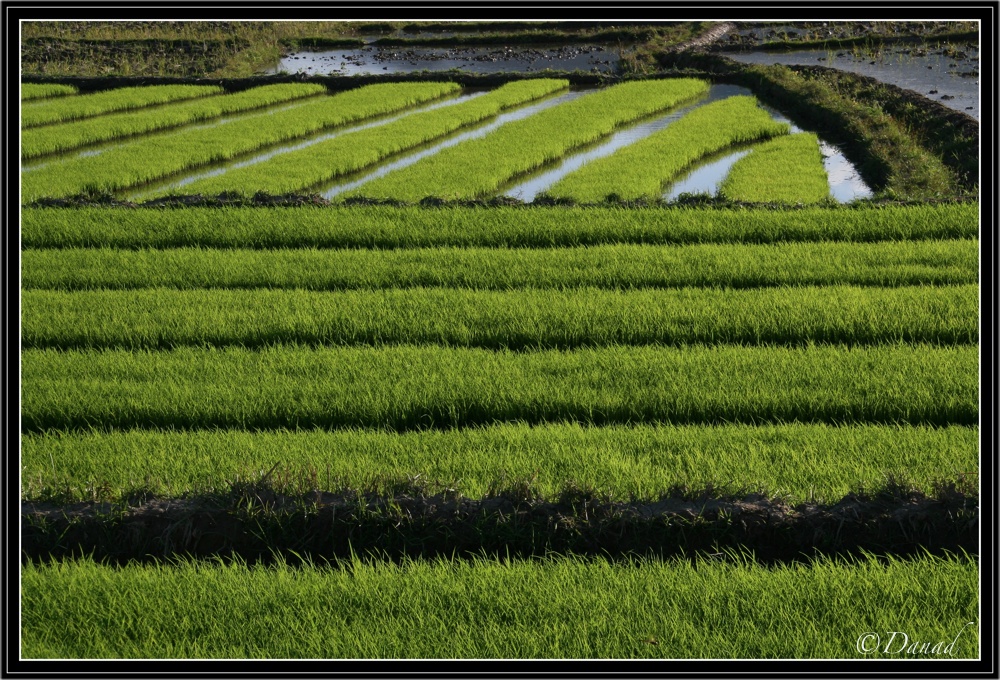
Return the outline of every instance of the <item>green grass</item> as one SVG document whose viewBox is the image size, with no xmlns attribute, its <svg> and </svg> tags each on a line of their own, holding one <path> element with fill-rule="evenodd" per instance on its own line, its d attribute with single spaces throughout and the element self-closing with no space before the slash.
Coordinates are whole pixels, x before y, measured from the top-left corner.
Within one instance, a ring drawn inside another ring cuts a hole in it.
<svg viewBox="0 0 1000 680">
<path fill-rule="evenodd" d="M 755 148 L 746 156 L 736 161 L 719 188 L 719 196 L 734 201 L 782 203 L 817 203 L 830 199 L 830 189 L 820 150 L 818 137 L 811 133 L 799 133 L 785 137 L 772 140 Z"/>
<path fill-rule="evenodd" d="M 480 498 L 503 480 L 533 479 L 533 487 L 544 497 L 555 497 L 569 481 L 620 498 L 656 499 L 675 484 L 698 490 L 710 486 L 788 495 L 790 502 L 836 502 L 853 490 L 877 488 L 888 479 L 904 480 L 930 495 L 937 480 L 958 478 L 978 469 L 979 429 L 960 426 L 943 427 L 858 425 L 835 427 L 822 424 L 739 425 L 647 425 L 595 427 L 566 424 L 527 425 L 514 423 L 480 427 L 399 433 L 370 429 L 245 432 L 240 430 L 68 432 L 58 431 L 22 436 L 22 497 L 32 500 L 56 488 L 77 500 L 91 500 L 97 491 L 113 501 L 137 489 L 175 496 L 195 492 L 221 492 L 233 479 L 256 479 L 276 465 L 295 474 L 316 471 L 318 487 L 328 490 L 351 486 L 391 495 L 402 480 L 415 479 L 454 488 L 470 498 Z"/>
<path fill-rule="evenodd" d="M 45 84 L 33 83 L 20 83 L 20 97 L 22 102 L 29 100 L 64 96 L 77 94 L 78 90 L 75 86 L 50 83 Z"/>
<path fill-rule="evenodd" d="M 22 351 L 22 432 L 57 428 L 174 427 L 178 428 L 379 427 L 406 429 L 465 426 L 518 420 L 529 422 L 573 421 L 596 424 L 655 422 L 694 423 L 802 421 L 847 423 L 974 424 L 978 421 L 979 378 L 978 346 L 940 347 L 920 344 L 849 348 L 841 346 L 779 347 L 624 347 L 519 353 L 444 347 L 310 348 L 279 346 L 260 350 L 183 348 L 169 351 L 27 350 Z"/>
<path fill-rule="evenodd" d="M 254 567 L 188 562 L 171 565 L 105 567 L 88 560 L 25 566 L 22 571 L 22 654 L 31 658 L 858 658 L 857 641 L 865 632 L 876 632 L 884 638 L 874 658 L 915 658 L 898 652 L 901 636 L 885 651 L 890 631 L 904 631 L 912 642 L 954 646 L 938 657 L 976 658 L 980 655 L 978 632 L 978 564 L 974 559 L 925 557 L 913 560 L 820 561 L 814 564 L 765 567 L 747 560 L 609 562 L 604 560 L 558 559 L 507 562 L 442 560 L 368 564 L 358 562 L 335 568 Z"/>
<path fill-rule="evenodd" d="M 236 93 L 167 105 L 151 110 L 134 111 L 22 131 L 22 158 L 31 158 L 97 143 L 129 137 L 218 117 L 224 114 L 246 111 L 326 92 L 324 85 L 305 83 L 289 83 L 262 86 Z"/>
<path fill-rule="evenodd" d="M 448 199 L 475 198 L 492 194 L 516 177 L 561 157 L 572 148 L 597 140 L 613 132 L 616 127 L 659 111 L 663 111 L 707 92 L 709 83 L 694 79 L 666 79 L 661 80 L 626 82 L 551 108 L 521 120 L 510 122 L 481 138 L 468 140 L 427 157 L 407 167 L 393 171 L 342 194 L 338 198 L 357 196 L 415 201 L 431 196 Z"/>
<path fill-rule="evenodd" d="M 534 79 L 508 83 L 488 93 L 465 102 L 408 116 L 382 126 L 354 131 L 296 150 L 276 155 L 265 161 L 229 170 L 224 173 L 189 183 L 178 191 L 188 194 L 217 194 L 223 191 L 234 191 L 250 196 L 260 191 L 276 194 L 302 190 L 330 180 L 338 176 L 363 169 L 394 154 L 416 147 L 497 115 L 504 110 L 553 93 L 569 86 L 569 81 L 558 79 Z"/>
<path fill-rule="evenodd" d="M 336 345 L 425 344 L 498 349 L 569 348 L 588 346 L 708 343 L 798 345 L 810 343 L 875 344 L 921 342 L 940 344 L 973 344 L 979 342 L 978 284 L 949 287 L 864 288 L 841 286 L 733 290 L 705 289 L 610 291 L 596 289 L 491 291 L 421 288 L 406 290 L 319 292 L 296 290 L 255 290 L 23 291 L 22 346 L 30 347 L 155 349 L 194 345 L 259 347 L 274 344 Z"/>
<path fill-rule="evenodd" d="M 460 85 L 444 82 L 390 83 L 369 85 L 309 101 L 274 114 L 266 113 L 240 118 L 217 125 L 190 130 L 179 130 L 128 142 L 95 155 L 54 162 L 22 173 L 22 201 L 28 202 L 44 196 L 66 196 L 89 191 L 115 191 L 140 185 L 197 166 L 228 159 L 277 143 L 305 136 L 314 132 L 394 112 L 459 91 Z"/>
<path fill-rule="evenodd" d="M 752 96 L 735 96 L 697 108 L 665 128 L 610 155 L 596 159 L 559 180 L 546 193 L 554 197 L 586 203 L 600 202 L 610 196 L 618 199 L 661 198 L 665 184 L 703 157 L 737 144 L 748 143 L 788 133 L 788 124 L 775 122 Z"/>
<path fill-rule="evenodd" d="M 117 248 L 170 248 L 192 246 L 227 248 L 405 248 L 439 246 L 518 247 L 536 248 L 623 243 L 644 244 L 822 242 L 875 242 L 906 240 L 979 238 L 979 207 L 973 203 L 958 204 L 894 206 L 871 208 L 813 208 L 783 211 L 740 209 L 703 209 L 681 208 L 632 210 L 615 207 L 575 208 L 471 208 L 375 207 L 291 208 L 243 207 L 174 209 L 141 209 L 90 207 L 81 209 L 35 208 L 21 210 L 21 239 L 24 248 L 112 247 Z"/>
<path fill-rule="evenodd" d="M 221 86 L 210 85 L 155 85 L 153 86 L 127 87 L 70 97 L 57 98 L 25 104 L 21 110 L 21 126 L 24 128 L 96 116 L 103 114 L 223 93 Z"/>
<path fill-rule="evenodd" d="M 754 288 L 758 287 L 842 284 L 891 287 L 909 285 L 969 284 L 979 281 L 978 240 L 955 240 L 805 243 L 656 245 L 624 244 L 558 248 L 411 248 L 387 250 L 299 248 L 270 250 L 201 248 L 123 250 L 114 248 L 27 249 L 22 252 L 22 288 L 60 290 L 165 288 L 291 288 L 317 290 L 379 289 L 429 286 L 502 290 L 589 287 L 622 289 L 684 287 Z"/>
</svg>

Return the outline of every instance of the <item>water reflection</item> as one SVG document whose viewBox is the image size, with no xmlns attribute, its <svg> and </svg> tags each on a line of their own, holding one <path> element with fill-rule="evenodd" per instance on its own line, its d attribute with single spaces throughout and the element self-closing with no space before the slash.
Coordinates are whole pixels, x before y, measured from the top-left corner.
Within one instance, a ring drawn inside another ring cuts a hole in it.
<svg viewBox="0 0 1000 680">
<path fill-rule="evenodd" d="M 472 73 L 537 72 L 547 69 L 563 71 L 612 72 L 616 71 L 620 55 L 616 48 L 599 45 L 534 45 L 527 47 L 492 45 L 488 46 L 428 46 L 340 48 L 326 51 L 293 53 L 283 58 L 265 73 L 290 73 L 352 75 L 430 71 L 436 72 L 456 69 Z"/>
</svg>

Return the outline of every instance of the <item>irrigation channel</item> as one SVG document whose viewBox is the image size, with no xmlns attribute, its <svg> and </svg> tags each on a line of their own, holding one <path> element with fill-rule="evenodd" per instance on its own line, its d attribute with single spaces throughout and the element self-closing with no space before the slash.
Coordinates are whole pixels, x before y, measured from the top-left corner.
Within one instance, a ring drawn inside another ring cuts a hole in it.
<svg viewBox="0 0 1000 680">
<path fill-rule="evenodd" d="M 622 128 L 609 137 L 574 150 L 562 158 L 501 188 L 500 194 L 529 203 L 565 176 L 591 161 L 609 155 L 662 129 L 699 107 L 734 96 L 753 95 L 749 89 L 736 85 L 713 84 L 706 96 L 665 114 L 657 114 Z M 185 194 L 185 186 L 203 178 L 220 175 L 234 169 L 260 163 L 284 153 L 295 151 L 344 134 L 388 124 L 407 116 L 457 104 L 485 94 L 485 90 L 468 88 L 460 94 L 358 124 L 336 128 L 266 148 L 238 158 L 198 168 L 122 193 L 122 197 L 131 200 L 147 200 L 165 192 Z M 491 120 L 388 158 L 377 165 L 309 189 L 329 199 L 467 140 L 484 136 L 505 124 L 596 91 L 592 88 L 581 88 L 553 95 L 503 113 Z M 715 194 L 733 164 L 750 151 L 748 145 L 717 153 L 696 164 L 665 189 L 662 197 L 670 202 L 685 194 Z M 841 203 L 871 196 L 872 192 L 839 149 L 821 138 L 820 144 L 832 198 Z M 231 121 L 264 116 L 304 105 L 299 102 L 159 132 L 146 137 L 175 134 L 179 130 L 192 130 L 225 125 Z M 95 155 L 130 142 L 125 140 L 91 146 L 65 154 L 42 157 L 22 164 L 22 170 L 28 172 L 59 159 Z M 774 119 L 791 125 L 791 133 L 803 131 L 780 112 L 765 106 Z"/>
</svg>

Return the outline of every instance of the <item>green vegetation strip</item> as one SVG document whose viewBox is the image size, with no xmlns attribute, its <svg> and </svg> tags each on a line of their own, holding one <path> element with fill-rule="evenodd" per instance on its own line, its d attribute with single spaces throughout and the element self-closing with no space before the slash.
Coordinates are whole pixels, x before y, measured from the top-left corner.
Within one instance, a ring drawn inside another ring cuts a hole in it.
<svg viewBox="0 0 1000 680">
<path fill-rule="evenodd" d="M 972 344 L 978 342 L 978 284 L 950 287 L 863 288 L 840 286 L 740 290 L 708 289 L 609 291 L 599 289 L 494 291 L 439 289 L 330 292 L 291 290 L 253 290 L 27 291 L 23 292 L 22 345 L 28 347 L 167 348 L 188 345 L 259 347 L 279 343 L 318 345 L 440 344 L 449 346 L 522 349 L 701 343 L 802 345 L 808 343 L 879 344 L 904 341 L 943 344 Z"/>
<path fill-rule="evenodd" d="M 168 105 L 147 111 L 141 110 L 22 131 L 22 158 L 31 158 L 95 143 L 129 137 L 209 119 L 229 113 L 241 112 L 326 92 L 326 88 L 319 84 L 290 83 L 263 86 L 236 93 Z"/>
<path fill-rule="evenodd" d="M 22 252 L 22 288 L 63 290 L 164 288 L 291 288 L 317 290 L 378 289 L 429 286 L 500 290 L 590 287 L 631 289 L 640 288 L 699 287 L 747 288 L 781 286 L 848 284 L 870 286 L 969 284 L 979 281 L 978 239 L 949 240 L 819 243 L 647 245 L 625 244 L 562 248 L 424 248 L 381 250 L 307 248 L 267 250 L 189 248 L 128 250 L 109 248 L 29 249 Z"/>
<path fill-rule="evenodd" d="M 811 133 L 799 133 L 785 137 L 772 140 L 755 148 L 746 156 L 736 161 L 729 173 L 719 188 L 719 195 L 729 200 L 750 202 L 811 203 L 824 201 L 830 197 L 830 189 L 820 150 L 818 137 Z"/>
<path fill-rule="evenodd" d="M 927 557 L 911 560 L 820 561 L 769 567 L 743 559 L 684 561 L 639 560 L 629 563 L 563 558 L 512 562 L 440 560 L 349 564 L 331 568 L 181 562 L 176 565 L 107 567 L 86 559 L 22 567 L 22 656 L 28 658 L 437 658 L 978 658 L 978 562 L 971 558 Z M 858 651 L 860 636 L 872 632 L 881 637 L 865 639 L 877 651 Z M 917 643 L 917 654 L 904 651 L 909 643 Z"/>
<path fill-rule="evenodd" d="M 610 196 L 620 199 L 658 198 L 663 195 L 664 184 L 701 158 L 736 144 L 752 142 L 788 133 L 789 125 L 774 121 L 768 113 L 758 106 L 755 98 L 748 96 L 734 96 L 696 109 L 665 128 L 608 156 L 596 159 L 562 178 L 546 192 L 552 196 L 583 202 L 599 202 Z"/>
<path fill-rule="evenodd" d="M 78 94 L 77 88 L 71 85 L 53 84 L 23 83 L 20 86 L 20 93 L 21 101 L 71 95 Z"/>
<path fill-rule="evenodd" d="M 21 112 L 21 127 L 28 128 L 46 124 L 96 116 L 109 113 L 223 93 L 221 86 L 197 85 L 155 85 L 122 88 L 89 94 L 30 103 L 23 106 Z"/>
<path fill-rule="evenodd" d="M 249 196 L 261 191 L 277 194 L 300 190 L 367 167 L 391 155 L 420 145 L 496 115 L 503 110 L 544 96 L 569 86 L 569 81 L 554 79 L 534 79 L 506 84 L 487 94 L 459 104 L 408 116 L 383 126 L 355 131 L 297 150 L 276 155 L 266 161 L 238 168 L 184 185 L 183 193 L 213 195 L 225 191 L 236 191 Z"/>
<path fill-rule="evenodd" d="M 22 432 L 88 428 L 174 427 L 179 428 L 386 427 L 394 429 L 443 428 L 514 421 L 537 422 L 573 421 L 597 424 L 656 422 L 694 423 L 802 421 L 847 423 L 976 424 L 978 420 L 978 346 L 941 347 L 917 344 L 873 347 L 815 346 L 800 348 L 768 347 L 620 347 L 523 353 L 444 347 L 312 348 L 277 346 L 261 350 L 184 348 L 168 351 L 88 350 L 24 350 L 22 354 Z"/>
<path fill-rule="evenodd" d="M 74 158 L 63 162 L 54 162 L 22 174 L 22 199 L 26 202 L 45 196 L 65 196 L 87 191 L 114 191 L 143 184 L 189 168 L 231 158 L 277 143 L 301 137 L 320 130 L 390 113 L 458 91 L 461 87 L 455 83 L 429 82 L 375 84 L 316 99 L 274 114 L 264 113 L 194 130 L 182 130 L 133 141 L 92 156 Z"/>
<path fill-rule="evenodd" d="M 654 500 L 675 485 L 790 495 L 790 502 L 836 502 L 852 491 L 876 488 L 889 477 L 931 493 L 935 482 L 955 479 L 978 470 L 979 434 L 978 428 L 862 425 L 836 427 L 820 424 L 742 425 L 651 425 L 584 427 L 574 424 L 527 425 L 514 423 L 484 427 L 399 433 L 378 430 L 245 432 L 241 430 L 72 432 L 58 431 L 23 436 L 21 452 L 23 498 L 43 498 L 55 491 L 68 495 L 68 500 L 117 499 L 139 490 L 157 494 L 218 493 L 236 479 L 255 479 L 277 465 L 280 477 L 289 471 L 294 479 L 314 472 L 320 489 L 335 489 L 342 486 L 391 495 L 407 480 L 437 484 L 476 499 L 515 480 L 531 479 L 533 488 L 544 497 L 555 497 L 568 482 L 619 498 Z"/>
<path fill-rule="evenodd" d="M 176 209 L 169 210 L 92 207 L 78 209 L 36 208 L 21 210 L 21 241 L 24 248 L 112 247 L 117 248 L 167 248 L 191 246 L 230 248 L 406 248 L 436 246 L 525 247 L 535 248 L 622 243 L 649 244 L 819 242 L 873 242 L 934 239 L 976 239 L 979 233 L 979 209 L 976 203 L 900 206 L 872 208 L 812 208 L 790 211 L 676 208 L 632 210 L 613 207 L 575 208 L 441 208 L 370 206 L 311 208 L 240 207 Z"/>
<path fill-rule="evenodd" d="M 474 198 L 494 193 L 515 177 L 561 157 L 572 148 L 597 140 L 609 134 L 617 127 L 650 114 L 670 108 L 707 92 L 709 83 L 694 79 L 666 79 L 623 83 L 504 125 L 484 137 L 465 141 L 406 167 L 389 173 L 342 195 L 415 201 L 431 196 L 449 199 Z"/>
</svg>

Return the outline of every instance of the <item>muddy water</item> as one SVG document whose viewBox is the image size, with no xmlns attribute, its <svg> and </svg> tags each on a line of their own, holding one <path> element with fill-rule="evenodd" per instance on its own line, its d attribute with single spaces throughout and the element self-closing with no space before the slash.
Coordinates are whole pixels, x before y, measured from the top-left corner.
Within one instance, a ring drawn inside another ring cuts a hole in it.
<svg viewBox="0 0 1000 680">
<path fill-rule="evenodd" d="M 346 134 L 369 128 L 382 126 L 416 113 L 420 113 L 464 102 L 487 93 L 487 90 L 475 91 L 465 90 L 460 94 L 427 104 L 414 107 L 403 112 L 371 119 L 363 123 L 332 129 L 301 139 L 271 147 L 267 150 L 224 163 L 215 165 L 208 169 L 200 168 L 196 171 L 172 177 L 167 181 L 148 185 L 130 195 L 129 199 L 140 199 L 162 191 L 175 190 L 183 191 L 184 186 L 200 179 L 222 174 L 230 170 L 263 162 L 275 156 L 304 148 Z"/>
<path fill-rule="evenodd" d="M 798 65 L 817 65 L 830 67 L 871 77 L 883 82 L 914 91 L 951 108 L 965 113 L 980 120 L 979 51 L 976 45 L 964 45 L 953 50 L 948 54 L 942 47 L 892 46 L 884 46 L 880 52 L 869 52 L 863 49 L 815 50 L 802 50 L 786 52 L 728 52 L 724 55 L 742 63 Z"/>
<path fill-rule="evenodd" d="M 545 69 L 612 73 L 616 71 L 620 55 L 616 48 L 599 45 L 536 45 L 526 47 L 492 46 L 379 47 L 343 48 L 318 52 L 305 51 L 291 54 L 283 58 L 265 73 L 290 73 L 350 75 L 390 73 L 405 73 L 424 70 L 436 72 L 455 69 L 476 73 L 521 72 L 537 72 Z"/>
<path fill-rule="evenodd" d="M 442 142 L 428 144 L 416 151 L 405 152 L 403 156 L 380 166 L 376 169 L 340 178 L 333 184 L 322 187 L 318 190 L 325 198 L 331 199 L 340 194 L 353 189 L 390 172 L 413 164 L 423 158 L 435 154 L 444 149 L 467 140 L 481 137 L 507 123 L 527 117 L 547 108 L 570 101 L 586 94 L 597 91 L 593 89 L 581 89 L 550 97 L 542 101 L 503 113 L 491 121 L 464 132 L 452 135 Z"/>
<path fill-rule="evenodd" d="M 543 170 L 522 179 L 502 193 L 526 202 L 531 201 L 540 193 L 545 191 L 566 175 L 594 159 L 607 156 L 664 128 L 695 108 L 733 96 L 753 94 L 749 89 L 732 85 L 717 84 L 712 86 L 707 97 L 671 113 L 652 118 L 621 130 L 605 141 L 577 151 Z M 674 200 L 682 193 L 706 193 L 714 195 L 734 162 L 748 152 L 748 147 L 738 147 L 714 155 L 695 165 L 687 172 L 669 185 L 663 196 L 667 200 Z M 855 168 L 838 149 L 821 139 L 821 148 L 833 198 L 843 203 L 873 195 L 871 191 L 860 178 Z M 767 107 L 763 107 L 777 120 L 790 124 L 793 133 L 803 129 L 796 126 L 780 113 Z"/>
</svg>

